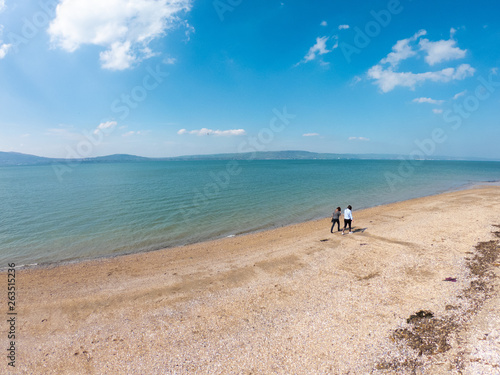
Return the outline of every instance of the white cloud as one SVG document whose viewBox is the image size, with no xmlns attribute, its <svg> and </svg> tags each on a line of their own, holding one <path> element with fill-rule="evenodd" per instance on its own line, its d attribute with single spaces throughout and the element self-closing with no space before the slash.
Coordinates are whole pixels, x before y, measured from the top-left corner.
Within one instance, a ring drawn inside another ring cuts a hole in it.
<svg viewBox="0 0 500 375">
<path fill-rule="evenodd" d="M 322 26 L 326 27 L 328 25 L 326 21 L 323 21 L 319 24 Z"/>
<path fill-rule="evenodd" d="M 96 129 L 94 130 L 94 134 L 98 134 L 99 132 L 103 132 L 107 133 L 111 131 L 117 124 L 117 122 L 115 121 L 107 121 L 109 122 L 104 122 L 98 125 Z"/>
<path fill-rule="evenodd" d="M 195 33 L 195 28 L 192 26 L 186 21 L 184 21 L 183 24 L 186 30 L 185 31 L 185 35 L 186 37 L 185 42 L 191 41 L 190 40 L 192 32 L 193 33 Z"/>
<path fill-rule="evenodd" d="M 396 67 L 399 63 L 399 62 L 417 54 L 410 45 L 411 42 L 416 41 L 420 37 L 428 33 L 424 30 L 420 30 L 411 37 L 406 39 L 399 40 L 392 48 L 392 52 L 388 54 L 388 56 L 380 61 L 381 64 L 389 63 L 391 66 Z"/>
<path fill-rule="evenodd" d="M 187 134 L 201 136 L 205 135 L 222 136 L 239 136 L 246 135 L 246 131 L 243 129 L 218 130 L 214 130 L 205 128 L 201 128 L 203 129 L 189 131 L 185 129 L 180 129 L 177 133 L 177 134 L 182 135 Z"/>
<path fill-rule="evenodd" d="M 354 76 L 350 83 L 349 84 L 350 86 L 354 86 L 358 84 L 358 83 L 362 81 L 362 78 L 358 76 Z"/>
<path fill-rule="evenodd" d="M 443 101 L 445 100 L 437 100 L 430 98 L 422 97 L 420 98 L 416 98 L 412 101 L 414 102 L 421 103 L 425 103 L 436 104 L 440 105 L 445 102 Z"/>
<path fill-rule="evenodd" d="M 11 44 L 0 44 L 0 59 L 3 59 L 6 55 L 12 46 Z"/>
<path fill-rule="evenodd" d="M 408 87 L 412 90 L 418 84 L 420 84 L 426 81 L 441 82 L 449 82 L 455 80 L 462 80 L 473 75 L 476 70 L 468 64 L 463 64 L 456 68 L 446 68 L 439 71 L 419 73 L 405 72 L 394 72 L 392 68 L 384 69 L 381 65 L 377 65 L 371 68 L 368 72 L 368 77 L 374 80 L 376 85 L 385 93 L 390 91 L 399 86 Z"/>
<path fill-rule="evenodd" d="M 177 61 L 177 59 L 176 58 L 168 57 L 163 60 L 164 65 L 165 64 L 172 65 L 176 63 Z"/>
<path fill-rule="evenodd" d="M 368 70 L 367 76 L 375 81 L 374 84 L 378 85 L 382 92 L 388 92 L 399 86 L 408 87 L 413 90 L 416 85 L 426 81 L 443 82 L 448 82 L 454 80 L 462 80 L 474 74 L 476 70 L 468 64 L 463 64 L 455 68 L 446 68 L 439 71 L 418 73 L 408 72 L 398 72 L 396 71 L 400 61 L 416 56 L 418 52 L 426 52 L 425 61 L 430 65 L 440 62 L 460 58 L 465 56 L 466 51 L 462 50 L 455 46 L 456 41 L 451 39 L 447 41 L 443 40 L 436 42 L 431 42 L 427 39 L 421 39 L 418 44 L 418 50 L 412 43 L 422 36 L 427 34 L 426 30 L 421 30 L 409 38 L 400 40 L 393 46 L 392 51 L 383 59 L 379 63 Z"/>
<path fill-rule="evenodd" d="M 309 137 L 318 136 L 321 134 L 317 133 L 306 133 L 302 135 L 305 137 Z"/>
<path fill-rule="evenodd" d="M 191 7 L 191 0 L 61 0 L 56 9 L 56 16 L 49 26 L 48 31 L 53 45 L 69 52 L 75 51 L 82 45 L 95 45 L 105 47 L 106 51 L 100 53 L 100 57 L 103 68 L 115 70 L 121 70 L 129 68 L 134 64 L 154 55 L 148 46 L 151 41 L 164 35 L 166 31 L 180 24 L 187 24 L 180 19 L 180 13 L 189 11 Z"/>
<path fill-rule="evenodd" d="M 2 40 L 0 39 L 0 59 L 3 59 L 6 55 L 12 46 L 11 44 L 2 43 Z M 0 38 L 1 36 L 3 32 L 3 25 L 0 25 Z M 0 0 L 0 13 L 2 10 L 2 4 L 5 4 L 1 1 L 3 0 Z"/>
<path fill-rule="evenodd" d="M 427 53 L 427 56 L 425 56 L 425 61 L 431 66 L 444 61 L 454 60 L 462 58 L 466 56 L 466 50 L 462 50 L 454 45 L 456 45 L 456 41 L 452 39 L 447 40 L 443 40 L 432 42 L 427 39 L 422 39 L 419 43 L 421 49 Z"/>
<path fill-rule="evenodd" d="M 433 109 L 432 111 L 436 114 L 440 114 L 443 113 L 443 109 Z"/>
<path fill-rule="evenodd" d="M 332 39 L 335 40 L 335 44 L 332 46 L 332 50 L 336 49 L 337 47 L 338 49 L 338 35 L 334 35 L 333 34 Z"/>
<path fill-rule="evenodd" d="M 364 137 L 349 137 L 348 140 L 353 141 L 368 141 L 371 139 Z"/>
<path fill-rule="evenodd" d="M 152 57 L 160 55 L 160 53 L 154 52 L 148 47 L 144 47 L 144 48 L 140 50 L 143 59 L 147 59 Z"/>
<path fill-rule="evenodd" d="M 0 12 L 2 12 L 5 8 L 5 0 L 0 0 Z"/>
<path fill-rule="evenodd" d="M 465 90 L 463 91 L 458 93 L 453 96 L 453 100 L 455 100 L 462 96 L 466 94 L 467 90 Z"/>
<path fill-rule="evenodd" d="M 308 52 L 305 56 L 303 60 L 303 62 L 308 62 L 314 60 L 317 56 L 326 54 L 331 52 L 333 50 L 328 50 L 326 46 L 326 43 L 330 38 L 326 36 L 324 37 L 320 37 L 316 38 L 316 44 L 311 47 Z M 336 44 L 333 48 L 333 49 L 337 47 L 337 45 Z"/>
<path fill-rule="evenodd" d="M 350 26 L 346 24 L 342 24 L 344 25 L 339 25 L 338 28 L 339 30 L 348 29 L 350 28 Z"/>
<path fill-rule="evenodd" d="M 99 54 L 101 63 L 103 68 L 113 70 L 123 70 L 129 68 L 137 60 L 134 54 L 131 50 L 131 44 L 128 40 L 126 43 L 116 42 L 112 44 L 110 49 Z"/>
</svg>

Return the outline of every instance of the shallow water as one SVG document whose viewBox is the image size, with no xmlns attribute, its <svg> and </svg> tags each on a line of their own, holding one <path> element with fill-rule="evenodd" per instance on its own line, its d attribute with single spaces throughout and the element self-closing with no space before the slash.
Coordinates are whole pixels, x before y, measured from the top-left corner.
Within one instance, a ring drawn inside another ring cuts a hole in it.
<svg viewBox="0 0 500 375">
<path fill-rule="evenodd" d="M 255 231 L 329 216 L 335 207 L 352 205 L 355 211 L 359 209 L 438 193 L 463 187 L 474 183 L 500 180 L 500 162 L 424 161 L 417 162 L 409 169 L 400 161 L 360 160 L 270 160 L 266 161 L 191 161 L 91 164 L 76 165 L 59 180 L 52 166 L 8 167 L 0 168 L 0 268 L 13 261 L 18 265 L 75 260 L 145 251 Z"/>
</svg>

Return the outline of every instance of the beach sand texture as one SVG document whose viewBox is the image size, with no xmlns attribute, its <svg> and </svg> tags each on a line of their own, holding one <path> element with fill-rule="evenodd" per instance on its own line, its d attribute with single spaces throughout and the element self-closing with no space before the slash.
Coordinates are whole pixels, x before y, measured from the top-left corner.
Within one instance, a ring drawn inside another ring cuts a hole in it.
<svg viewBox="0 0 500 375">
<path fill-rule="evenodd" d="M 486 186 L 356 211 L 356 202 L 352 202 L 355 233 L 343 236 L 339 233 L 330 234 L 330 219 L 324 219 L 252 234 L 152 252 L 43 268 L 20 270 L 17 274 L 18 331 L 16 369 L 7 369 L 7 358 L 1 365 L 6 373 L 25 374 L 425 374 L 500 374 L 499 236 L 500 214 L 500 186 Z M 456 282 L 444 281 L 448 277 L 456 278 Z"/>
</svg>

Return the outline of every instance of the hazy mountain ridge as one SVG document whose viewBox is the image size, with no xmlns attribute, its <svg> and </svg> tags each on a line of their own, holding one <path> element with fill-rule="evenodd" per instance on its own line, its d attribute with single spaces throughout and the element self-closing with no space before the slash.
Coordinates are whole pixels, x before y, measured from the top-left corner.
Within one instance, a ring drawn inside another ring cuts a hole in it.
<svg viewBox="0 0 500 375">
<path fill-rule="evenodd" d="M 291 151 L 269 151 L 250 153 L 233 153 L 202 155 L 190 155 L 174 157 L 160 158 L 150 158 L 133 155 L 123 154 L 119 154 L 90 158 L 73 159 L 51 158 L 13 152 L 0 152 L 0 166 L 15 166 L 46 165 L 62 163 L 110 163 L 133 162 L 164 161 L 188 161 L 211 160 L 324 160 L 347 159 L 370 160 L 370 159 L 387 160 L 397 160 L 400 155 L 388 154 L 348 154 L 320 153 L 290 150 Z M 453 160 L 494 161 L 490 159 L 472 158 L 466 159 L 435 156 L 427 160 Z"/>
<path fill-rule="evenodd" d="M 0 165 L 4 166 L 17 165 L 27 165 L 48 164 L 56 161 L 58 159 L 53 159 L 49 158 L 26 154 L 11 152 L 0 152 Z"/>
<path fill-rule="evenodd" d="M 0 152 L 0 166 L 12 166 L 35 165 L 42 165 L 62 163 L 97 163 L 143 161 L 149 161 L 153 159 L 132 155 L 122 154 L 118 154 L 100 157 L 75 159 L 51 158 L 43 157 L 32 155 L 13 152 Z"/>
</svg>

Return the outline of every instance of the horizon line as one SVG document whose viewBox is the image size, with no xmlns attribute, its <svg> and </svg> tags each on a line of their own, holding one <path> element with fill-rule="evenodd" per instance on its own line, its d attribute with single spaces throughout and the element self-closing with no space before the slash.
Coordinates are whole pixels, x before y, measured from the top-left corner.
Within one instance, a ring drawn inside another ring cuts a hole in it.
<svg viewBox="0 0 500 375">
<path fill-rule="evenodd" d="M 208 154 L 196 154 L 173 156 L 166 156 L 152 157 L 123 153 L 109 154 L 105 155 L 76 158 L 67 158 L 42 156 L 14 151 L 0 151 L 0 153 L 15 154 L 52 160 L 73 161 L 81 161 L 118 156 L 126 156 L 153 160 L 158 159 L 175 159 L 182 158 L 205 157 L 216 156 L 241 155 L 275 153 L 288 153 L 286 152 L 306 153 L 319 155 L 370 156 L 368 155 L 379 156 L 384 156 L 388 157 L 387 160 L 398 160 L 406 154 L 376 153 L 346 153 L 324 152 L 319 152 L 303 150 L 273 150 L 265 151 L 243 152 L 210 153 Z M 491 158 L 479 156 L 458 156 L 436 155 L 432 157 L 427 155 L 423 157 L 425 158 L 413 159 L 417 161 L 424 160 L 442 160 L 469 161 L 500 161 L 500 158 Z"/>
</svg>

